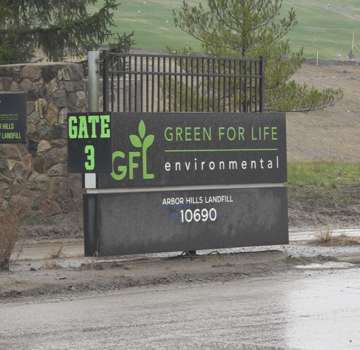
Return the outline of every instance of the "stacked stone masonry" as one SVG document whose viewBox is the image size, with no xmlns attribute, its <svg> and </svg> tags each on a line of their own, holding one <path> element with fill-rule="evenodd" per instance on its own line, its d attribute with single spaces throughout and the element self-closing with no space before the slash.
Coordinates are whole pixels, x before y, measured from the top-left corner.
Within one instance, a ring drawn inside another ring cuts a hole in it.
<svg viewBox="0 0 360 350">
<path fill-rule="evenodd" d="M 26 93 L 26 143 L 0 143 L 0 210 L 20 207 L 25 208 L 25 216 L 29 217 L 41 215 L 49 216 L 61 213 L 67 214 L 82 210 L 82 202 L 81 176 L 77 174 L 68 174 L 67 167 L 67 112 L 87 112 L 86 91 L 86 84 L 83 78 L 83 69 L 79 64 L 36 64 L 0 66 L 0 93 L 21 92 Z"/>
</svg>

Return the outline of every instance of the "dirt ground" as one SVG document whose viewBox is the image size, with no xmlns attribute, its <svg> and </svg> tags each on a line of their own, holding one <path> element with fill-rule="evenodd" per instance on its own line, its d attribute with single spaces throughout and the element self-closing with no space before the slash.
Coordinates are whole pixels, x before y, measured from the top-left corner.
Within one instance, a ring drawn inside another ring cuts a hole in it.
<svg viewBox="0 0 360 350">
<path fill-rule="evenodd" d="M 332 107 L 306 114 L 300 113 L 287 113 L 287 139 L 288 161 L 323 161 L 360 162 L 360 61 L 320 61 L 317 67 L 315 60 L 308 60 L 294 76 L 294 80 L 321 89 L 331 88 L 336 89 L 341 88 L 344 92 L 344 99 Z M 336 203 L 329 199 L 314 199 L 298 201 L 289 200 L 289 226 L 296 228 L 309 226 L 316 227 L 323 225 L 330 225 L 334 227 L 360 226 L 360 188 L 344 188 L 334 191 L 335 195 L 347 194 L 353 200 L 347 204 Z"/>
<path fill-rule="evenodd" d="M 295 81 L 322 89 L 332 88 L 336 89 L 341 88 L 344 92 L 344 99 L 332 107 L 327 108 L 322 111 L 311 112 L 307 114 L 299 113 L 287 113 L 287 127 L 288 161 L 315 161 L 324 160 L 329 161 L 360 162 L 360 91 L 359 87 L 360 81 L 360 62 L 354 61 L 320 61 L 318 68 L 314 60 L 308 60 L 293 77 Z"/>
<path fill-rule="evenodd" d="M 37 224 L 21 226 L 20 235 L 28 246 L 37 241 L 54 242 L 55 252 L 62 243 L 61 237 L 74 239 L 79 251 L 70 256 L 72 260 L 63 260 L 62 264 L 49 257 L 50 248 L 36 260 L 25 260 L 20 257 L 14 264 L 11 271 L 0 271 L 0 302 L 11 302 L 15 300 L 52 299 L 72 298 L 85 293 L 97 293 L 137 286 L 141 288 L 151 285 L 221 282 L 247 277 L 283 273 L 294 269 L 296 265 L 322 264 L 338 260 L 331 251 L 311 257 L 304 256 L 300 253 L 294 258 L 285 247 L 277 248 L 273 251 L 247 252 L 232 254 L 204 256 L 193 260 L 187 257 L 155 258 L 134 259 L 134 257 L 118 257 L 114 260 L 100 261 L 96 258 L 84 260 L 80 242 L 83 235 L 82 213 L 78 213 L 71 216 L 55 216 Z M 360 66 L 360 62 L 352 61 L 321 62 L 317 68 L 314 61 L 307 61 L 293 78 L 297 81 L 320 88 L 342 88 L 344 92 L 344 99 L 331 108 L 306 114 L 298 113 L 287 113 L 287 123 L 288 161 L 321 161 L 360 162 Z M 338 189 L 339 193 L 346 193 L 353 199 L 347 204 L 336 203 L 329 199 L 289 200 L 289 226 L 290 230 L 309 229 L 318 229 L 324 225 L 333 228 L 360 227 L 360 189 L 345 189 Z M 358 266 L 360 250 L 355 253 L 358 258 L 348 257 L 348 260 Z M 60 255 L 59 259 L 68 258 Z"/>
<path fill-rule="evenodd" d="M 360 246 L 340 248 L 341 247 L 319 248 L 309 246 L 302 242 L 294 242 L 288 246 L 279 246 L 227 249 L 219 252 L 202 251 L 194 258 L 176 253 L 149 254 L 142 256 L 122 256 L 102 258 L 84 258 L 81 253 L 81 247 L 76 241 L 67 241 L 62 254 L 57 258 L 50 258 L 51 253 L 63 244 L 60 240 L 49 244 L 39 244 L 32 246 L 27 243 L 24 249 L 24 256 L 18 260 L 13 261 L 10 271 L 0 271 L 0 304 L 19 302 L 25 303 L 49 301 L 56 302 L 81 298 L 92 298 L 103 293 L 134 288 L 138 291 L 149 287 L 169 285 L 179 288 L 186 286 L 197 286 L 212 283 L 224 283 L 234 280 L 256 277 L 286 276 L 289 272 L 292 276 L 315 274 L 322 270 L 344 269 L 360 267 Z"/>
</svg>

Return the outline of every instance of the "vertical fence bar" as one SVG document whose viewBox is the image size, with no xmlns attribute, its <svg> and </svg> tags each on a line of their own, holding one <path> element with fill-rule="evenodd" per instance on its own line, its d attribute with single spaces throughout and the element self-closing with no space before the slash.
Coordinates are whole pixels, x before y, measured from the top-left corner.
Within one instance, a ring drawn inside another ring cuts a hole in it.
<svg viewBox="0 0 360 350">
<path fill-rule="evenodd" d="M 249 98 L 249 103 L 250 101 L 249 111 L 252 112 L 252 105 L 253 103 L 252 98 L 253 86 L 252 69 L 253 65 L 253 61 L 250 61 L 250 76 L 249 81 L 250 79 Z"/>
<path fill-rule="evenodd" d="M 242 97 L 242 86 L 243 82 L 242 73 L 242 61 L 240 61 L 239 64 L 239 77 L 240 75 L 239 82 L 239 90 L 238 88 L 239 94 L 239 111 L 241 114 L 243 106 Z"/>
<path fill-rule="evenodd" d="M 191 59 L 191 89 L 190 87 L 191 91 L 191 112 L 193 112 L 193 97 L 194 99 L 193 92 L 194 82 L 193 77 L 194 69 L 193 62 L 194 64 L 194 59 Z"/>
<path fill-rule="evenodd" d="M 264 112 L 265 110 L 265 59 L 264 57 L 260 57 L 261 61 L 260 66 L 261 83 L 260 98 L 260 112 Z"/>
<path fill-rule="evenodd" d="M 166 110 L 166 75 L 165 77 L 166 60 L 164 56 L 163 59 L 163 66 L 162 70 L 163 78 L 163 112 L 167 111 Z"/>
<path fill-rule="evenodd" d="M 132 62 L 132 56 L 129 55 L 128 58 L 129 56 L 128 72 L 129 70 L 129 87 L 128 102 L 129 106 L 128 111 L 131 112 L 132 112 L 132 88 L 131 90 L 132 80 L 131 82 L 132 74 L 130 73 L 132 70 L 131 64 Z"/>
<path fill-rule="evenodd" d="M 247 86 L 248 82 L 247 75 L 247 63 L 245 60 L 244 65 L 245 76 L 244 87 L 244 112 L 247 112 L 248 110 L 248 105 Z"/>
<path fill-rule="evenodd" d="M 149 112 L 149 58 L 147 55 L 146 60 L 146 68 L 145 72 L 146 76 L 146 112 Z"/>
<path fill-rule="evenodd" d="M 157 80 L 157 112 L 160 112 L 160 97 L 161 99 L 160 85 L 161 81 L 160 80 L 160 57 L 157 57 L 157 73 L 158 71 Z"/>
<path fill-rule="evenodd" d="M 144 112 L 144 95 L 143 97 L 144 91 L 144 83 L 143 85 L 144 75 L 143 58 L 143 56 L 141 56 L 140 59 L 140 65 L 141 73 L 140 78 L 141 76 L 140 85 L 140 90 L 141 108 L 141 112 Z"/>
<path fill-rule="evenodd" d="M 103 98 L 103 110 L 105 113 L 108 109 L 108 51 L 104 49 L 103 54 Z"/>
<path fill-rule="evenodd" d="M 202 84 L 202 89 L 201 93 L 202 97 L 202 112 L 204 112 L 204 93 L 205 95 L 204 87 L 204 83 L 205 81 L 204 76 L 205 72 L 203 71 L 205 71 L 204 66 L 204 58 L 202 58 L 202 67 L 201 72 L 202 78 L 201 76 Z"/>
<path fill-rule="evenodd" d="M 117 101 L 116 103 L 117 111 L 120 111 L 120 78 L 120 73 L 118 73 L 116 74 L 117 84 Z M 117 57 L 116 66 L 117 64 L 117 71 L 120 71 L 121 69 L 120 67 L 121 57 Z"/>
<path fill-rule="evenodd" d="M 169 76 L 169 112 L 171 112 L 171 93 L 172 89 L 171 85 L 172 81 L 172 77 L 171 73 L 172 73 L 171 63 L 171 59 L 169 56 L 168 63 L 169 70 L 168 68 Z"/>
<path fill-rule="evenodd" d="M 199 59 L 196 59 L 196 112 L 199 112 Z"/>
<path fill-rule="evenodd" d="M 126 56 L 122 56 L 121 64 L 122 78 L 122 87 L 123 91 L 122 106 L 122 111 L 124 112 L 128 111 L 126 109 Z M 120 92 L 119 94 L 120 97 Z M 120 87 L 119 90 L 120 91 Z"/>
<path fill-rule="evenodd" d="M 254 91 L 255 95 L 254 100 L 254 112 L 257 112 L 258 110 L 258 94 L 259 78 L 255 78 L 255 87 Z M 258 76 L 259 66 L 259 62 L 257 61 L 255 61 L 255 75 Z"/>
<path fill-rule="evenodd" d="M 223 112 L 227 111 L 226 110 L 226 68 L 227 60 L 223 60 L 223 68 L 224 66 L 223 71 L 224 76 L 223 79 Z"/>
<path fill-rule="evenodd" d="M 175 85 L 174 90 L 174 102 L 175 112 L 177 112 L 177 87 L 178 83 L 177 66 L 178 66 L 177 64 L 177 60 L 178 59 L 174 58 L 175 71 L 175 75 L 174 84 Z"/>
<path fill-rule="evenodd" d="M 217 67 L 218 65 L 217 72 L 217 79 L 218 79 L 217 83 L 217 87 L 218 101 L 217 112 L 220 112 L 221 110 L 221 82 L 220 71 L 221 61 L 219 60 L 217 60 Z"/>
<path fill-rule="evenodd" d="M 188 112 L 188 58 L 186 58 L 185 61 L 186 73 L 185 78 L 186 76 L 185 89 L 185 109 L 184 111 Z"/>
<path fill-rule="evenodd" d="M 181 73 L 180 78 L 180 102 L 179 100 L 180 104 L 180 112 L 184 111 L 183 110 L 182 105 L 183 107 L 183 100 L 182 96 L 183 92 L 183 75 L 182 77 L 183 69 L 183 58 L 180 58 L 180 75 Z"/>
<path fill-rule="evenodd" d="M 134 61 L 135 59 L 134 65 L 134 69 L 136 73 L 135 74 L 135 85 L 134 83 L 135 87 L 135 112 L 138 112 L 138 108 L 136 107 L 138 107 L 137 98 L 138 94 L 137 93 L 137 76 L 138 78 L 137 69 L 137 58 L 138 57 L 134 56 Z"/>
<path fill-rule="evenodd" d="M 233 86 L 234 102 L 234 112 L 236 112 L 237 93 L 237 89 L 236 89 L 238 78 L 236 76 L 237 72 L 236 67 L 237 61 L 234 61 L 234 79 L 233 84 L 234 88 Z"/>
<path fill-rule="evenodd" d="M 209 59 L 207 59 L 207 74 L 208 72 L 207 81 L 207 111 L 210 112 L 210 85 L 211 81 L 210 76 L 210 64 L 211 60 Z"/>
<path fill-rule="evenodd" d="M 154 60 L 154 56 L 152 56 L 152 68 L 151 85 L 151 94 L 152 98 L 151 99 L 151 112 L 154 112 L 155 94 L 154 82 L 155 76 L 154 71 L 155 73 Z"/>
<path fill-rule="evenodd" d="M 216 112 L 215 107 L 215 100 L 216 96 L 215 89 L 216 91 L 215 86 L 216 82 L 215 81 L 216 77 L 215 79 L 215 59 L 213 59 L 213 69 L 212 73 L 213 81 L 212 88 L 213 86 L 212 96 L 213 94 L 213 108 L 212 112 Z"/>
<path fill-rule="evenodd" d="M 231 76 L 232 62 L 230 59 L 228 62 L 228 74 L 227 72 L 228 78 L 227 76 L 228 82 L 228 89 L 227 93 L 228 103 L 228 108 L 229 108 L 228 112 L 231 112 L 231 80 Z"/>
</svg>

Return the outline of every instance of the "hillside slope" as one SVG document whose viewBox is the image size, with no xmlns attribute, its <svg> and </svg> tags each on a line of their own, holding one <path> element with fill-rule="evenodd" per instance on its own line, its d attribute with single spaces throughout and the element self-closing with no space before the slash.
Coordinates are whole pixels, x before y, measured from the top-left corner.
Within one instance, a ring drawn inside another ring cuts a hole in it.
<svg viewBox="0 0 360 350">
<path fill-rule="evenodd" d="M 322 111 L 312 112 L 307 114 L 299 113 L 287 113 L 287 127 L 288 161 L 310 161 L 319 160 L 353 162 L 360 162 L 360 65 L 354 61 L 322 61 L 317 68 L 313 61 L 307 61 L 299 71 L 293 77 L 295 81 L 305 83 L 310 86 L 314 86 L 320 89 L 333 88 L 341 88 L 344 92 L 344 99 L 333 107 L 327 108 Z"/>
</svg>

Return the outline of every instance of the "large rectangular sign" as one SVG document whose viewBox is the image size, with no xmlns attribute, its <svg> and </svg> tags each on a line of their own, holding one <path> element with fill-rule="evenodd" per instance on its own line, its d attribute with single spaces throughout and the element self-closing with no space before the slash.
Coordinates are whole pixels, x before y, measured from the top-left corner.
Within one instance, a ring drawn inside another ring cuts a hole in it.
<svg viewBox="0 0 360 350">
<path fill-rule="evenodd" d="M 287 187 L 265 187 L 263 188 L 242 188 L 207 190 L 190 190 L 132 193 L 114 193 L 84 194 L 85 254 L 91 257 L 96 251 L 102 256 L 173 251 L 190 251 L 205 249 L 267 245 L 288 244 L 287 203 Z"/>
<path fill-rule="evenodd" d="M 2 93 L 0 96 L 0 143 L 14 143 L 16 142 L 21 143 L 25 142 L 26 126 L 26 93 Z"/>
<path fill-rule="evenodd" d="M 161 186 L 267 183 L 281 183 L 287 181 L 286 153 L 286 122 L 284 113 L 173 113 L 113 113 L 113 120 L 112 129 L 114 134 L 112 160 L 112 171 L 106 174 L 98 174 L 98 188 Z"/>
</svg>

